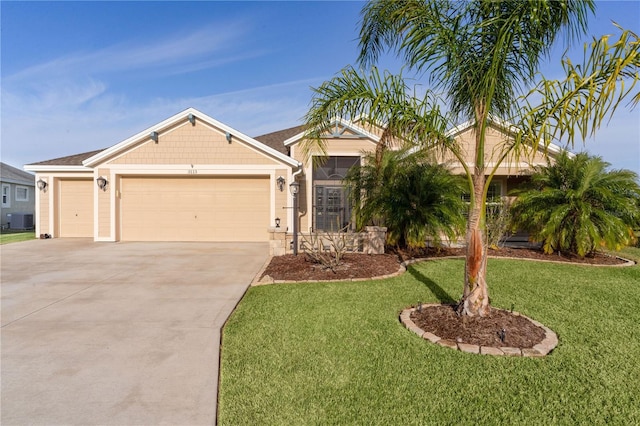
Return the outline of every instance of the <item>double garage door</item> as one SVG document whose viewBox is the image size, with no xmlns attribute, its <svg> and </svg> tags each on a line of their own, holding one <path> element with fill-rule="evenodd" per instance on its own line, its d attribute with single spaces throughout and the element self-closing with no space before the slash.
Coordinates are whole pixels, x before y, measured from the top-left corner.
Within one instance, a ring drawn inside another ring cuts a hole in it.
<svg viewBox="0 0 640 426">
<path fill-rule="evenodd" d="M 267 229 L 270 222 L 270 189 L 268 177 L 249 177 L 236 176 L 215 178 L 185 177 L 121 177 L 120 218 L 120 240 L 125 241 L 268 241 Z"/>
</svg>

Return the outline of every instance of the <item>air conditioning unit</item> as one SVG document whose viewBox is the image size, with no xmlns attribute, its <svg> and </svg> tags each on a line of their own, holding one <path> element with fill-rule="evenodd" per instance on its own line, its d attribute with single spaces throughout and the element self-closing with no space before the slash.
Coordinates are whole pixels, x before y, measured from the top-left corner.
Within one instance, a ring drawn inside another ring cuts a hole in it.
<svg viewBox="0 0 640 426">
<path fill-rule="evenodd" d="M 10 221 L 10 229 L 30 229 L 34 227 L 34 215 L 26 213 L 12 213 Z"/>
</svg>

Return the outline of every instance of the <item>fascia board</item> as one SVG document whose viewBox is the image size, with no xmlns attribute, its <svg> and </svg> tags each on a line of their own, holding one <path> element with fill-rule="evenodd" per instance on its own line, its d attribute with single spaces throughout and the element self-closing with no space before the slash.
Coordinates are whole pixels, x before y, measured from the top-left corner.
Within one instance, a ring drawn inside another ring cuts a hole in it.
<svg viewBox="0 0 640 426">
<path fill-rule="evenodd" d="M 82 166 L 56 165 L 25 165 L 24 170 L 32 172 L 92 172 L 94 168 Z"/>
<path fill-rule="evenodd" d="M 0 179 L 0 182 L 4 183 L 8 183 L 17 185 L 28 186 L 34 186 L 35 177 L 34 175 L 34 180 L 31 181 L 19 180 L 8 178 L 4 178 Z"/>
<path fill-rule="evenodd" d="M 352 121 L 348 121 L 340 119 L 334 119 L 331 123 L 331 125 L 338 123 L 354 131 L 363 135 L 377 143 L 380 141 L 380 137 L 371 133 L 363 128 L 359 126 L 354 124 Z M 284 141 L 284 146 L 289 146 L 294 144 L 303 138 L 306 132 L 302 132 L 296 135 L 295 135 Z"/>
</svg>

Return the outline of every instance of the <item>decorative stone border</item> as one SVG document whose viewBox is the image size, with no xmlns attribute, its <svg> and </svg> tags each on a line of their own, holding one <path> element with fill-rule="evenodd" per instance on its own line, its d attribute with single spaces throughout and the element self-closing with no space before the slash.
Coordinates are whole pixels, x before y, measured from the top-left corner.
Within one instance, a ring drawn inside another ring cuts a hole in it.
<svg viewBox="0 0 640 426">
<path fill-rule="evenodd" d="M 450 340 L 441 338 L 430 332 L 422 330 L 411 320 L 410 315 L 417 309 L 412 307 L 402 311 L 399 318 L 401 323 L 408 329 L 424 339 L 441 346 L 468 353 L 501 356 L 543 357 L 550 353 L 558 344 L 558 339 L 556 333 L 544 325 L 517 312 L 513 312 L 513 314 L 525 318 L 535 325 L 541 328 L 545 331 L 545 338 L 539 343 L 530 348 L 502 347 L 496 347 L 482 346 L 465 343 L 460 343 Z M 439 304 L 427 304 L 422 307 L 435 306 L 439 306 Z"/>
</svg>

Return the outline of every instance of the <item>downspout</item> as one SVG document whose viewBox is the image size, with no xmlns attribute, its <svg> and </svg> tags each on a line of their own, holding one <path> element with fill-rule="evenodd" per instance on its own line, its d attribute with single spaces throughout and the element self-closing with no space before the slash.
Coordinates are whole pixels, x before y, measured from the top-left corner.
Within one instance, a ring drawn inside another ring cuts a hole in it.
<svg viewBox="0 0 640 426">
<path fill-rule="evenodd" d="M 293 254 L 297 256 L 298 250 L 298 223 L 299 219 L 298 216 L 298 201 L 299 189 L 298 192 L 293 194 L 293 221 L 292 225 L 293 229 L 293 241 L 292 239 L 293 247 Z M 302 163 L 298 163 L 298 170 L 292 174 L 292 182 L 296 182 L 296 177 L 303 172 L 303 167 Z"/>
</svg>

